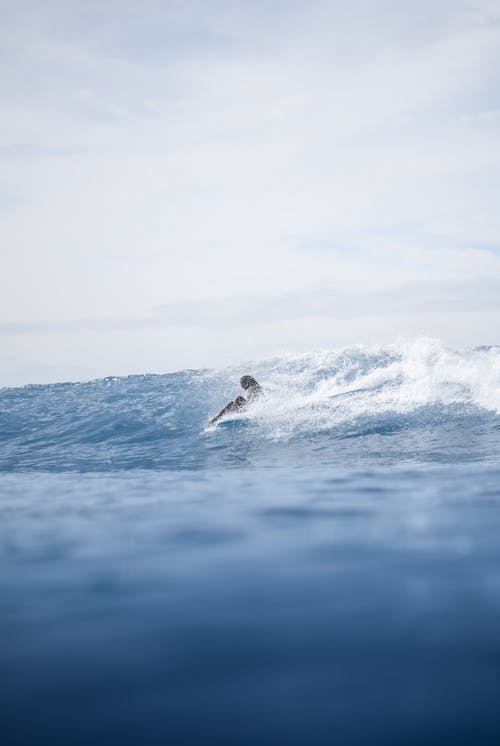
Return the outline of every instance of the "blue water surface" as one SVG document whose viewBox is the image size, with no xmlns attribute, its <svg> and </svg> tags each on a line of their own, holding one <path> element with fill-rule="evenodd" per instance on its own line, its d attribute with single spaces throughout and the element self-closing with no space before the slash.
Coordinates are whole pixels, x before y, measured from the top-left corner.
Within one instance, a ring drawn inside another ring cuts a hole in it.
<svg viewBox="0 0 500 746">
<path fill-rule="evenodd" d="M 3 733 L 9 744 L 374 744 L 500 743 L 500 352 L 498 348 L 452 351 L 431 340 L 416 340 L 382 348 L 357 348 L 258 361 L 247 367 L 0 390 L 0 701 Z M 253 373 L 265 388 L 265 396 L 231 422 L 209 427 L 208 420 L 236 393 L 241 373 Z"/>
</svg>

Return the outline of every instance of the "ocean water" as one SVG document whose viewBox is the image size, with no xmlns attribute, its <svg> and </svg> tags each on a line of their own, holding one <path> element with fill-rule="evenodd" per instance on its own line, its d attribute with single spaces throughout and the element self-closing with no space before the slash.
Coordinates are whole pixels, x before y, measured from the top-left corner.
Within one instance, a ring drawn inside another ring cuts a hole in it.
<svg viewBox="0 0 500 746">
<path fill-rule="evenodd" d="M 359 347 L 280 356 L 222 370 L 189 371 L 0 390 L 0 698 L 3 743 L 14 744 L 490 744 L 500 743 L 500 347 L 452 350 L 435 340 L 415 339 L 384 347 Z M 266 392 L 248 411 L 212 427 L 208 419 L 239 392 L 239 376 L 254 374 Z"/>
</svg>

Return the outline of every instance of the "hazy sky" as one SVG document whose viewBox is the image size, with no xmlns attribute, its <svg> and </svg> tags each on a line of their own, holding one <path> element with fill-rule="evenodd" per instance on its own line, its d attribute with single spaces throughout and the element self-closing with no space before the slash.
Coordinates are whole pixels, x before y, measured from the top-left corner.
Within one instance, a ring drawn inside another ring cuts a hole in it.
<svg viewBox="0 0 500 746">
<path fill-rule="evenodd" d="M 280 351 L 388 340 L 398 335 L 429 334 L 457 346 L 500 343 L 500 0 L 264 0 L 16 0 L 0 0 L 0 246 L 2 261 L 0 293 L 0 386 L 118 374 L 169 371 L 189 367 L 216 366 Z"/>
</svg>

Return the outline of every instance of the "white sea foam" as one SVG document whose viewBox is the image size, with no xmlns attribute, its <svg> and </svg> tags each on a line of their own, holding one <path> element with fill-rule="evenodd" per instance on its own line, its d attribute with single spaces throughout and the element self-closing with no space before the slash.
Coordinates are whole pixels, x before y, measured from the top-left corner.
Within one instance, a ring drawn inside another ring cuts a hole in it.
<svg viewBox="0 0 500 746">
<path fill-rule="evenodd" d="M 312 351 L 301 355 L 285 354 L 278 357 L 247 364 L 244 370 L 256 376 L 266 389 L 265 397 L 255 402 L 245 416 L 260 423 L 274 437 L 283 437 L 301 431 L 324 430 L 351 423 L 362 418 L 385 419 L 389 416 L 402 416 L 429 408 L 482 409 L 500 414 L 500 347 L 455 350 L 447 347 L 437 340 L 428 338 L 401 339 L 388 346 L 359 346 L 341 349 Z M 234 376 L 241 372 L 239 367 L 225 373 Z"/>
</svg>

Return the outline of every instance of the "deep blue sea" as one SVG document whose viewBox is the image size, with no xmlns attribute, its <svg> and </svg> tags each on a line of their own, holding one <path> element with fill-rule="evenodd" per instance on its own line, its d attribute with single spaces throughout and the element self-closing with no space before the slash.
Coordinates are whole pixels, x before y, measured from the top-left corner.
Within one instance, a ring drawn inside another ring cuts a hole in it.
<svg viewBox="0 0 500 746">
<path fill-rule="evenodd" d="M 358 347 L 281 356 L 223 369 L 125 377 L 0 390 L 0 729 L 6 746 L 209 744 L 213 746 L 323 744 L 500 744 L 500 347 L 452 350 L 433 340 L 417 338 L 382 347 Z M 246 412 L 213 427 L 207 421 L 238 393 L 241 374 L 253 374 L 266 391 Z"/>
</svg>

